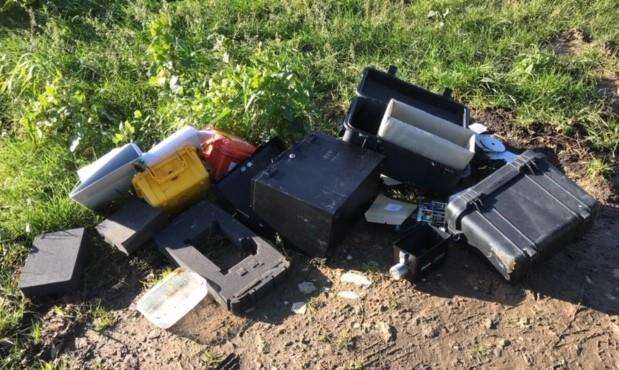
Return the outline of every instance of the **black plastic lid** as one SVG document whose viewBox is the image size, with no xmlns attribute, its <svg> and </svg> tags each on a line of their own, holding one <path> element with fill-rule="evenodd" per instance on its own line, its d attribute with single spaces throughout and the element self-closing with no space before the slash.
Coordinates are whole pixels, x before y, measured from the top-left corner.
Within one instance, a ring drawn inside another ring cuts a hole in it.
<svg viewBox="0 0 619 370">
<path fill-rule="evenodd" d="M 357 95 L 379 100 L 387 104 L 390 99 L 395 99 L 415 107 L 442 118 L 453 123 L 464 127 L 468 127 L 469 117 L 469 110 L 463 105 L 454 101 L 450 98 L 451 90 L 447 89 L 444 95 L 435 94 L 427 90 L 399 79 L 395 76 L 397 69 L 391 66 L 388 73 L 376 69 L 372 67 L 366 67 L 363 72 L 363 76 L 357 88 Z"/>
</svg>

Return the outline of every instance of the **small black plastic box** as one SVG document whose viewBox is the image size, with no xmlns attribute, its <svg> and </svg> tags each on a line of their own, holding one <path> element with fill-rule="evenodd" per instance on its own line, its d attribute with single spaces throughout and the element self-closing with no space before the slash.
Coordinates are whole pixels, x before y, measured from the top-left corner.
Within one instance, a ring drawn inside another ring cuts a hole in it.
<svg viewBox="0 0 619 370">
<path fill-rule="evenodd" d="M 413 152 L 379 138 L 377 134 L 383 115 L 389 102 L 392 98 L 425 111 L 460 126 L 468 127 L 469 119 L 469 110 L 463 105 L 454 101 L 448 96 L 436 94 L 396 78 L 394 67 L 387 73 L 369 67 L 364 70 L 362 79 L 357 88 L 357 96 L 353 100 L 343 124 L 344 128 L 343 140 L 350 143 L 379 152 L 385 155 L 382 171 L 385 175 L 400 181 L 414 184 L 435 193 L 443 195 L 452 192 L 460 180 L 470 173 L 469 167 L 462 170 L 457 170 L 433 161 Z"/>
<path fill-rule="evenodd" d="M 252 198 L 252 207 L 259 216 L 295 247 L 312 256 L 325 256 L 330 248 L 344 238 L 348 227 L 366 208 L 374 199 L 379 189 L 379 167 L 384 157 L 379 154 L 347 143 L 328 135 L 313 133 L 308 136 L 280 155 L 274 163 L 253 179 Z"/>
<path fill-rule="evenodd" d="M 589 195 L 549 163 L 541 153 L 528 150 L 511 162 L 505 165 L 477 184 L 459 193 L 450 200 L 446 210 L 447 227 L 451 233 L 461 233 L 465 236 L 467 243 L 479 250 L 507 280 L 514 281 L 520 279 L 529 268 L 544 258 L 555 253 L 569 242 L 582 234 L 592 222 L 597 212 L 598 205 L 595 199 Z"/>
<path fill-rule="evenodd" d="M 244 224 L 256 232 L 266 236 L 272 236 L 275 232 L 263 222 L 255 213 L 251 208 L 251 182 L 253 177 L 269 166 L 272 162 L 285 148 L 284 144 L 279 139 L 274 138 L 258 147 L 251 157 L 236 166 L 214 185 L 214 191 L 222 207 L 232 214 Z"/>
<path fill-rule="evenodd" d="M 438 266 L 445 260 L 448 248 L 454 237 L 446 232 L 436 227 L 424 222 L 419 222 L 403 234 L 393 245 L 394 259 L 395 263 L 399 263 L 403 254 L 407 261 L 408 272 L 406 278 L 414 282 L 434 268 Z"/>
</svg>

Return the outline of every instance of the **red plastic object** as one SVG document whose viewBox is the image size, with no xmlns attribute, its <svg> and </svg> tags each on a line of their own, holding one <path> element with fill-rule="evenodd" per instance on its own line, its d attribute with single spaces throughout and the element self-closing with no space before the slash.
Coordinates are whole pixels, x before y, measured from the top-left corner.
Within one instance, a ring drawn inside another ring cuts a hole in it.
<svg viewBox="0 0 619 370">
<path fill-rule="evenodd" d="M 237 137 L 214 130 L 202 131 L 203 140 L 201 144 L 201 154 L 210 166 L 214 179 L 218 180 L 222 177 L 237 164 L 243 161 L 252 155 L 256 149 L 255 146 Z"/>
</svg>

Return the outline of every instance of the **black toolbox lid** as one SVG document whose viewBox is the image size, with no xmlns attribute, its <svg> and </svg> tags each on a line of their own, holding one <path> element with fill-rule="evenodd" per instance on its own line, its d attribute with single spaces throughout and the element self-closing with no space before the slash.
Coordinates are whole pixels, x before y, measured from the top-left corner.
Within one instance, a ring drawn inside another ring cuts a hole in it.
<svg viewBox="0 0 619 370">
<path fill-rule="evenodd" d="M 395 75 L 397 71 L 395 67 L 390 67 L 389 72 L 384 72 L 371 67 L 366 67 L 363 72 L 363 76 L 357 88 L 357 95 L 378 100 L 387 104 L 390 99 L 395 99 L 435 115 L 455 124 L 468 128 L 469 118 L 469 110 L 463 105 L 455 101 L 450 98 L 450 90 L 446 90 L 444 95 L 435 94 L 427 90 L 399 79 Z"/>
</svg>

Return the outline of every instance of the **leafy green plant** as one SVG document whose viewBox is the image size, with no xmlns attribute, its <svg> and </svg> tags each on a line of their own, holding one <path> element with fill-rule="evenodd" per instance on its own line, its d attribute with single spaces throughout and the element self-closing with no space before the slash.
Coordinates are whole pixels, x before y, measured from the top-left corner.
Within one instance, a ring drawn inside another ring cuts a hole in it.
<svg viewBox="0 0 619 370">
<path fill-rule="evenodd" d="M 201 354 L 200 358 L 204 367 L 205 370 L 215 369 L 219 366 L 223 359 L 222 356 L 215 353 L 209 350 L 206 350 Z"/>
<path fill-rule="evenodd" d="M 113 313 L 108 310 L 102 305 L 100 301 L 96 301 L 91 307 L 90 312 L 93 319 L 93 326 L 94 330 L 99 331 L 104 331 L 110 328 L 117 323 L 117 319 Z"/>
<path fill-rule="evenodd" d="M 286 49 L 285 45 L 278 45 L 282 48 L 275 51 L 273 47 L 264 48 L 260 47 L 251 55 L 247 64 L 226 64 L 210 78 L 205 89 L 195 89 L 192 104 L 192 110 L 198 121 L 220 128 L 257 142 L 279 135 L 288 140 L 297 139 L 310 129 L 316 114 L 311 108 L 311 83 L 304 81 L 295 68 L 300 61 L 294 59 L 294 50 Z"/>
<path fill-rule="evenodd" d="M 607 163 L 603 160 L 598 158 L 594 158 L 587 163 L 586 172 L 589 177 L 593 178 L 601 176 L 608 176 L 612 171 L 612 166 Z"/>
</svg>

